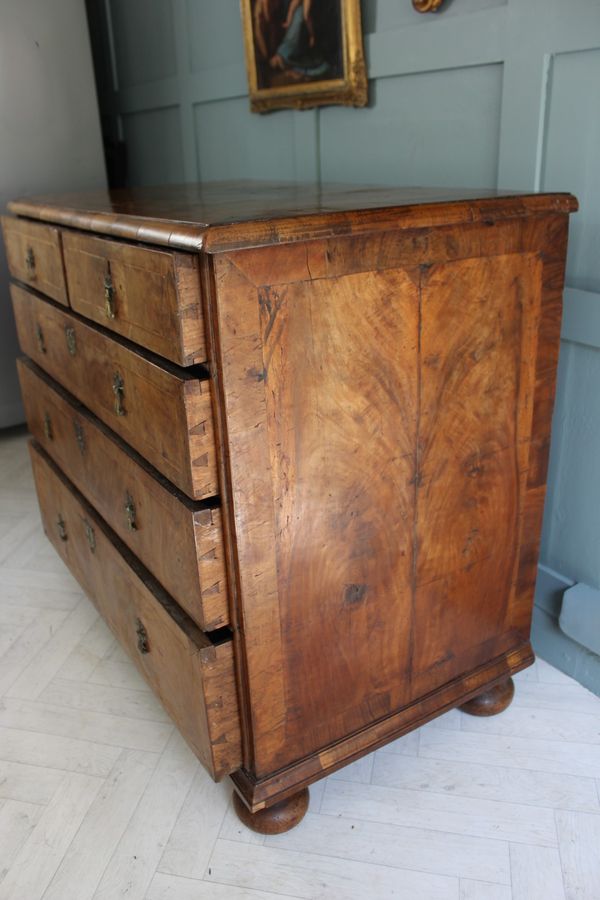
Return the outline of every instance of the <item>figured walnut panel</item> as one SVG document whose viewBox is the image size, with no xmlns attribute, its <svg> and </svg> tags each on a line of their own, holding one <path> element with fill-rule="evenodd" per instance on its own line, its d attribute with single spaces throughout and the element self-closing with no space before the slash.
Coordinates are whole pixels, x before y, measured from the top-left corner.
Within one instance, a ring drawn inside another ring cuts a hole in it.
<svg viewBox="0 0 600 900">
<path fill-rule="evenodd" d="M 382 723 L 410 705 L 416 723 L 423 696 L 458 684 L 486 664 L 518 653 L 529 659 L 528 638 L 543 499 L 549 417 L 555 372 L 566 215 L 506 220 L 490 211 L 489 221 L 319 240 L 284 248 L 257 248 L 214 256 L 215 299 L 210 309 L 220 387 L 231 553 L 237 563 L 236 608 L 241 685 L 246 699 L 249 757 L 245 764 L 258 782 L 303 756 L 316 760 L 345 735 L 365 729 L 392 734 Z"/>
<path fill-rule="evenodd" d="M 417 563 L 415 575 L 415 615 L 412 677 L 414 690 L 425 693 L 463 672 L 467 660 L 472 668 L 503 651 L 505 610 L 511 601 L 519 538 L 519 516 L 525 489 L 528 443 L 530 439 L 541 288 L 541 262 L 535 254 L 510 255 L 437 264 L 424 273 L 421 292 L 421 370 L 416 522 Z"/>
<path fill-rule="evenodd" d="M 411 604 L 413 493 L 418 326 L 418 272 L 369 273 L 332 280 L 303 281 L 280 290 L 254 289 L 227 260 L 217 260 L 218 312 L 225 350 L 222 359 L 236 534 L 246 626 L 244 648 L 251 674 L 260 671 L 261 691 L 252 690 L 251 716 L 255 732 L 255 764 L 259 772 L 320 747 L 392 710 L 407 699 Z"/>
<path fill-rule="evenodd" d="M 11 291 L 21 349 L 187 495 L 197 499 L 218 493 L 209 377 L 201 381 L 185 371 L 166 364 L 162 365 L 132 348 L 109 337 L 83 321 L 13 284 Z M 122 386 L 118 397 L 115 392 L 115 381 L 118 377 Z"/>
<path fill-rule="evenodd" d="M 220 510 L 216 508 L 198 508 L 117 438 L 95 417 L 29 361 L 24 359 L 17 362 L 29 431 L 123 541 L 203 630 L 211 630 L 228 624 L 229 616 Z"/>
<path fill-rule="evenodd" d="M 62 558 L 98 608 L 105 620 L 208 771 L 216 780 L 238 768 L 241 762 L 241 742 L 231 639 L 214 645 L 176 605 L 118 540 L 80 495 L 76 495 L 64 477 L 36 445 L 31 445 L 31 457 L 45 531 Z"/>
<path fill-rule="evenodd" d="M 408 697 L 414 488 L 412 484 L 416 428 L 415 409 L 418 339 L 418 272 L 390 271 L 295 283 L 282 289 L 262 289 L 259 293 L 269 441 L 277 551 L 278 588 L 284 650 L 288 726 L 298 755 L 304 755 L 316 744 L 327 744 L 401 705 Z M 360 680 L 354 677 L 357 659 L 363 658 L 366 641 L 371 663 L 365 663 Z"/>
</svg>

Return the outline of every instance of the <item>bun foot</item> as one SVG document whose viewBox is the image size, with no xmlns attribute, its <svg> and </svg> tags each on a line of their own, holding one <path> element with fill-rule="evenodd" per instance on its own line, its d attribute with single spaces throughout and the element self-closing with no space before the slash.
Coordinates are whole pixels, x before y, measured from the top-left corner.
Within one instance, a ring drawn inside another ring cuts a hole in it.
<svg viewBox="0 0 600 900">
<path fill-rule="evenodd" d="M 460 708 L 463 712 L 473 715 L 480 716 L 491 716 L 502 712 L 509 706 L 513 698 L 515 689 L 513 679 L 509 677 L 504 681 L 485 691 L 463 704 Z"/>
<path fill-rule="evenodd" d="M 248 809 L 237 793 L 233 792 L 233 804 L 237 815 L 241 822 L 252 830 L 261 834 L 271 835 L 283 833 L 293 828 L 302 820 L 308 808 L 309 802 L 309 788 L 304 788 L 296 794 L 271 806 L 252 813 Z"/>
</svg>

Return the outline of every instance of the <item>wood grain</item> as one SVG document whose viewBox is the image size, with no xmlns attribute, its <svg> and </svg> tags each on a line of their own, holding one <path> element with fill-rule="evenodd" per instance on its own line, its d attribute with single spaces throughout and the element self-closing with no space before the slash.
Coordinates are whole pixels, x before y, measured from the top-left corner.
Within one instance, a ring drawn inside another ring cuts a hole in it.
<svg viewBox="0 0 600 900">
<path fill-rule="evenodd" d="M 216 780 L 240 767 L 241 746 L 231 640 L 215 643 L 197 628 L 109 530 L 80 495 L 76 494 L 43 451 L 32 443 L 31 457 L 45 531 L 63 559 L 84 588 L 206 768 Z"/>
<path fill-rule="evenodd" d="M 494 716 L 504 711 L 510 704 L 514 698 L 515 688 L 512 678 L 507 678 L 505 681 L 501 682 L 490 688 L 460 706 L 462 711 L 468 714 L 483 717 Z"/>
<path fill-rule="evenodd" d="M 343 768 L 349 763 L 383 746 L 481 693 L 483 687 L 505 681 L 508 674 L 515 674 L 535 662 L 531 646 L 528 642 L 471 672 L 443 686 L 425 697 L 420 697 L 388 717 L 378 720 L 360 731 L 350 735 L 330 747 L 318 750 L 303 759 L 293 763 L 278 771 L 268 773 L 262 777 L 257 777 L 255 772 L 243 768 L 232 775 L 232 780 L 248 806 L 254 811 L 292 795 L 297 792 L 299 787 L 307 786 L 321 778 Z"/>
<path fill-rule="evenodd" d="M 121 300 L 123 335 L 70 318 L 78 349 L 86 328 L 104 341 L 79 370 L 78 356 L 56 351 L 65 322 L 55 329 L 56 306 L 34 297 L 35 315 L 17 298 L 28 353 L 189 496 L 198 499 L 200 484 L 220 493 L 243 755 L 233 781 L 252 813 L 287 799 L 305 786 L 452 707 L 494 690 L 532 660 L 529 633 L 544 495 L 559 334 L 567 220 L 577 203 L 570 195 L 310 187 L 238 183 L 18 201 L 12 211 L 92 233 L 73 235 L 80 307 L 101 324 L 100 275 L 115 260 L 115 301 L 131 288 L 132 306 Z M 185 257 L 202 280 L 188 295 L 205 303 L 207 369 L 188 373 L 128 344 L 124 337 L 173 345 L 171 255 L 152 246 L 199 253 Z M 119 417 L 111 389 L 106 395 L 106 361 L 123 381 Z M 36 315 L 52 310 L 38 342 Z M 147 324 L 139 317 L 144 297 L 152 298 Z M 523 727 L 523 719 L 510 711 L 505 728 Z M 130 429 L 132 400 L 144 414 Z M 96 285 L 93 304 L 86 292 L 88 282 Z M 168 296 L 161 307 L 159 281 Z"/>
<path fill-rule="evenodd" d="M 28 291 L 13 285 L 11 291 L 21 349 L 187 495 L 198 499 L 218 493 L 210 388 L 207 372 L 202 381 L 187 372 L 139 352 L 129 345 L 118 342 L 74 315 L 65 312 Z M 121 416 L 117 412 L 114 382 L 116 375 L 122 380 Z M 66 329 L 71 329 L 74 342 L 74 353 L 69 352 Z M 41 328 L 42 344 L 38 338 Z"/>
<path fill-rule="evenodd" d="M 66 230 L 63 234 L 63 252 L 71 307 L 82 315 L 182 366 L 205 362 L 206 356 L 197 256 L 193 254 L 171 253 L 109 240 Z M 107 313 L 105 298 L 106 278 L 109 284 L 111 317 Z"/>
<path fill-rule="evenodd" d="M 270 463 L 272 475 L 280 614 L 284 627 L 284 678 L 288 710 L 285 735 L 299 758 L 316 746 L 326 745 L 403 705 L 408 699 L 414 489 L 412 485 L 416 420 L 410 415 L 416 391 L 418 327 L 418 272 L 386 271 L 297 283 L 282 289 L 263 289 L 259 292 Z M 365 657 L 365 641 L 369 648 L 360 680 L 354 677 L 357 658 Z M 332 634 L 336 634 L 336 653 L 330 652 Z"/>
<path fill-rule="evenodd" d="M 519 538 L 518 525 L 524 483 L 533 398 L 533 375 L 540 301 L 541 265 L 535 254 L 507 255 L 435 265 L 424 274 L 422 288 L 420 415 L 417 480 L 415 602 L 412 674 L 414 692 L 424 693 L 505 650 L 506 630 L 513 625 L 505 610 L 511 601 Z"/>
<path fill-rule="evenodd" d="M 304 818 L 309 804 L 309 793 L 308 788 L 303 788 L 300 792 L 284 800 L 253 813 L 247 807 L 235 790 L 233 794 L 233 806 L 238 817 L 246 827 L 259 834 L 272 835 L 281 834 L 293 828 Z"/>
<path fill-rule="evenodd" d="M 61 233 L 58 228 L 16 218 L 6 216 L 1 218 L 6 255 L 10 273 L 16 279 L 28 284 L 64 305 L 68 306 L 68 300 L 61 245 Z"/>
<path fill-rule="evenodd" d="M 558 336 L 554 306 L 560 299 L 566 216 L 502 219 L 503 209 L 490 208 L 487 222 L 331 238 L 291 248 L 263 247 L 214 255 L 213 353 L 220 372 L 221 436 L 227 468 L 225 483 L 232 555 L 238 564 L 237 604 L 240 681 L 246 696 L 250 745 L 246 784 L 264 785 L 264 798 L 274 789 L 270 773 L 288 765 L 288 791 L 310 782 L 297 761 L 318 752 L 323 759 L 339 739 L 393 718 L 418 700 L 527 645 L 543 502 L 543 466 L 550 409 L 544 398 L 553 380 Z M 266 642 L 271 650 L 267 661 L 260 652 Z M 530 461 L 536 472 L 530 487 Z"/>
<path fill-rule="evenodd" d="M 18 370 L 29 431 L 122 540 L 203 630 L 212 630 L 228 624 L 229 616 L 220 510 L 213 506 L 195 504 L 178 491 L 113 434 L 98 420 L 32 363 L 26 360 L 19 360 Z"/>
<path fill-rule="evenodd" d="M 12 213 L 124 239 L 188 250 L 206 249 L 210 252 L 344 235 L 447 225 L 487 224 L 490 220 L 519 219 L 546 213 L 568 213 L 577 209 L 577 201 L 569 194 L 524 194 L 496 190 L 407 187 L 401 188 L 335 184 L 316 185 L 261 181 L 230 181 L 114 191 L 99 190 L 12 200 L 7 206 Z"/>
</svg>

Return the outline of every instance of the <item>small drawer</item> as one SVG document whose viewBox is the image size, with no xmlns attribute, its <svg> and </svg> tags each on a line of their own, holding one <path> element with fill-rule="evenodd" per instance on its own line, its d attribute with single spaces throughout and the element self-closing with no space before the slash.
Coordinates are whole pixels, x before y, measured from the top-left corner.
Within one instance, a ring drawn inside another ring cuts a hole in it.
<svg viewBox="0 0 600 900">
<path fill-rule="evenodd" d="M 218 493 L 210 383 L 208 375 L 204 381 L 189 373 L 141 352 L 87 324 L 80 318 L 20 287 L 12 284 L 11 291 L 21 349 L 187 495 L 196 500 Z"/>
<path fill-rule="evenodd" d="M 164 591 L 70 484 L 40 448 L 31 444 L 31 457 L 44 528 L 49 538 L 73 574 L 93 601 L 115 635 L 157 695 L 181 732 L 211 775 L 217 780 L 241 766 L 241 741 L 231 636 L 229 632 L 215 632 L 212 637 L 204 634 Z"/>
<path fill-rule="evenodd" d="M 76 232 L 65 231 L 63 235 L 64 262 L 71 306 L 80 314 L 178 364 L 184 366 L 206 361 L 206 352 L 197 255 L 181 253 L 173 253 L 127 244 Z"/>
<path fill-rule="evenodd" d="M 38 442 L 123 541 L 203 630 L 212 630 L 228 624 L 229 616 L 220 510 L 205 503 L 200 506 L 178 491 L 113 434 L 98 420 L 30 361 L 22 358 L 17 364 L 29 430 Z"/>
<path fill-rule="evenodd" d="M 43 293 L 64 305 L 68 304 L 61 246 L 61 237 L 59 229 L 25 220 L 6 216 L 2 218 L 3 233 L 9 270 L 13 277 L 34 287 Z"/>
</svg>

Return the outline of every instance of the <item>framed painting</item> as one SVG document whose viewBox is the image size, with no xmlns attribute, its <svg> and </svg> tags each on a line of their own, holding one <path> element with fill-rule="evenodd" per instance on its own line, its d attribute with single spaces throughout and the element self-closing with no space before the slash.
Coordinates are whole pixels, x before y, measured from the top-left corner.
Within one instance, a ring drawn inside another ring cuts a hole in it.
<svg viewBox="0 0 600 900">
<path fill-rule="evenodd" d="M 256 112 L 265 112 L 280 108 L 303 109 L 323 105 L 338 104 L 363 107 L 367 102 L 367 83 L 363 49 L 360 13 L 360 0 L 241 0 L 242 17 L 251 109 Z"/>
</svg>

